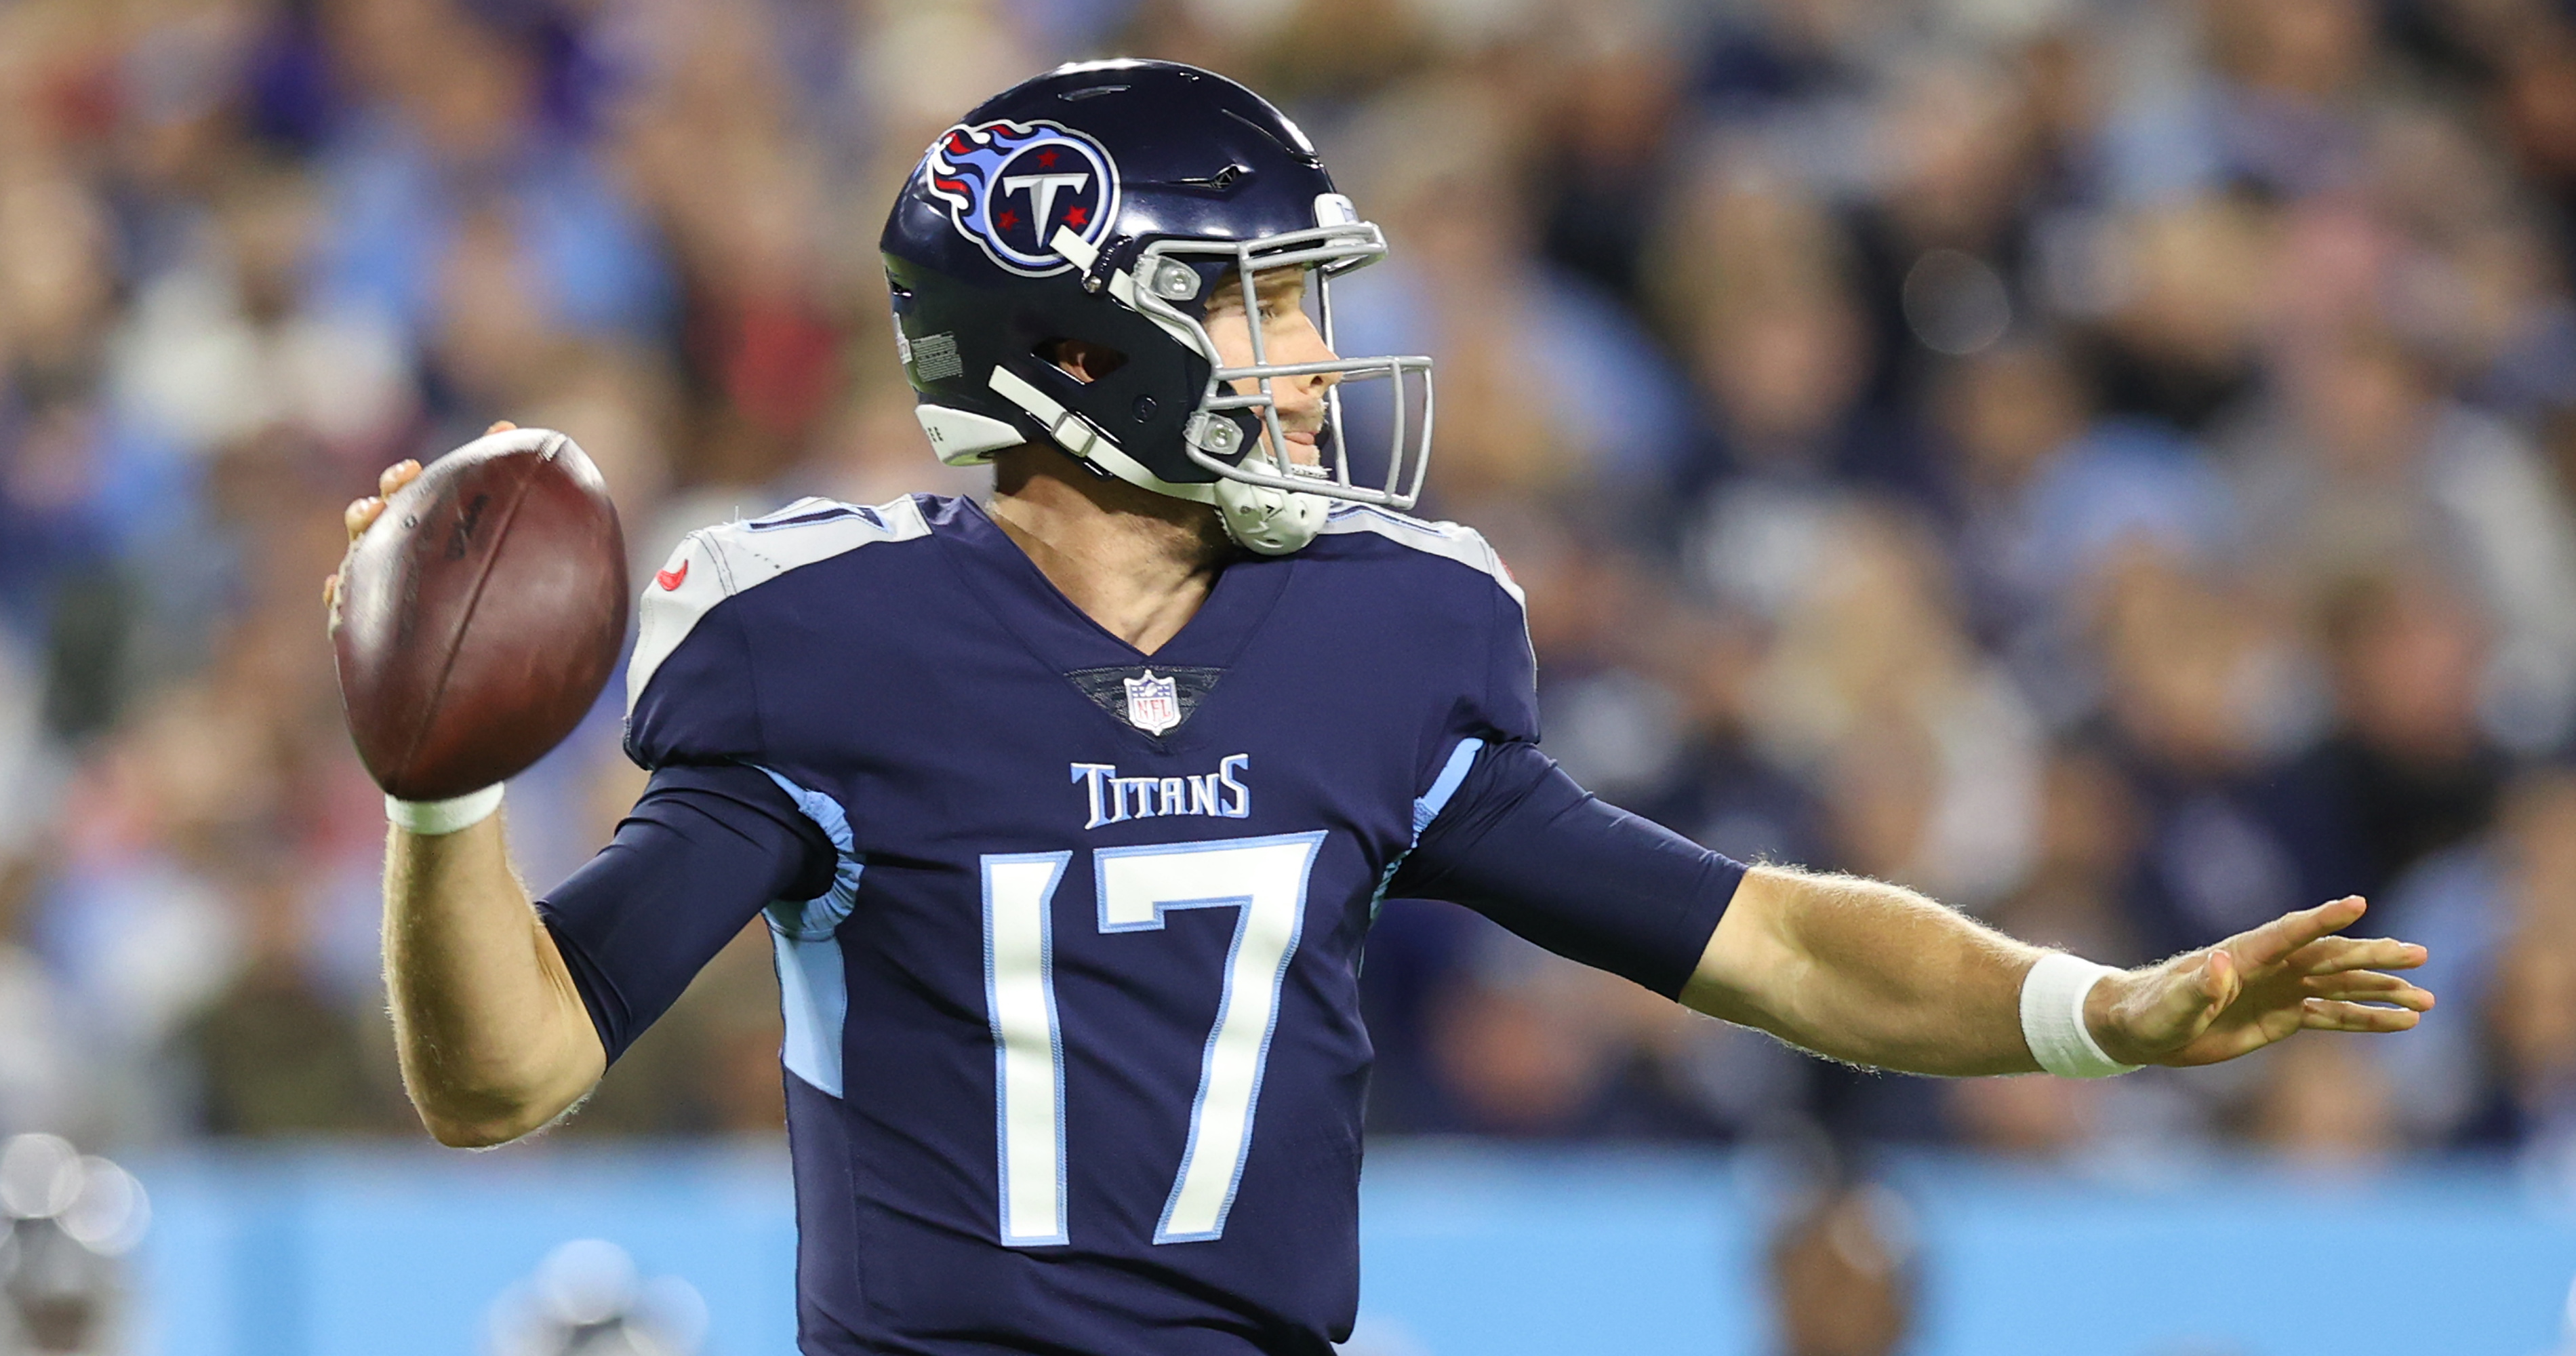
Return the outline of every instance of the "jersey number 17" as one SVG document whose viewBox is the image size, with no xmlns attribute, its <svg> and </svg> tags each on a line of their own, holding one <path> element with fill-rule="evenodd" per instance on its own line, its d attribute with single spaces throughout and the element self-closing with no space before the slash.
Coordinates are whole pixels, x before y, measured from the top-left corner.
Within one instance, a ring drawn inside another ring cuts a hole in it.
<svg viewBox="0 0 2576 1356">
<path fill-rule="evenodd" d="M 1154 1236 L 1157 1244 L 1219 1239 L 1250 1147 L 1255 1109 L 1288 964 L 1299 940 L 1311 868 L 1326 833 L 1318 832 L 1203 842 L 1104 848 L 1092 852 L 1100 933 L 1158 932 L 1169 910 L 1228 907 L 1240 910 L 1223 975 L 1222 997 L 1206 1043 L 1185 1148 Z M 987 1008 L 995 1046 L 1001 1242 L 1012 1247 L 1067 1244 L 1063 1049 L 1052 971 L 1052 899 L 1074 853 L 988 854 L 981 858 Z"/>
</svg>

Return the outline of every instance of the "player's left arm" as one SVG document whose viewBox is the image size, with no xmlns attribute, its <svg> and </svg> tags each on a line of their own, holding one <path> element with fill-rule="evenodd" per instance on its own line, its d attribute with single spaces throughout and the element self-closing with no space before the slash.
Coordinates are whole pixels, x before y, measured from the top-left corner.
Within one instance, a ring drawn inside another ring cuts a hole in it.
<svg viewBox="0 0 2576 1356">
<path fill-rule="evenodd" d="M 2022 982 L 2044 953 L 1911 891 L 1869 880 L 1758 866 L 1747 872 L 1709 939 L 1680 999 L 1702 1012 L 1769 1031 L 1798 1046 L 1854 1063 L 1939 1076 L 2035 1072 L 2019 1013 Z M 2190 1066 L 2233 1059 L 2305 1029 L 2387 1033 L 2412 1028 L 2435 997 L 2392 972 L 2421 965 L 2426 951 L 2408 942 L 2338 936 L 2364 915 L 2365 901 L 2349 897 L 2299 912 L 2153 966 L 2110 974 L 2092 987 L 2084 1003 L 2084 1022 L 2104 1054 L 2121 1063 Z"/>
<path fill-rule="evenodd" d="M 2412 1028 L 2434 996 L 2392 973 L 2423 964 L 2423 947 L 2339 936 L 2365 913 L 2360 898 L 2339 899 L 2147 968 L 2107 973 L 2011 939 L 1908 889 L 1873 881 L 1765 866 L 1748 867 L 1590 796 L 1537 748 L 1534 665 L 1516 592 L 1495 588 L 1486 669 L 1433 753 L 1443 770 L 1416 802 L 1416 841 L 1387 882 L 1387 894 L 1454 900 L 1555 953 L 1621 975 L 1709 1014 L 1769 1031 L 1806 1049 L 1857 1064 L 1939 1075 L 2015 1074 L 2041 1068 L 2034 1042 L 2065 1072 L 2109 1072 L 2103 1065 L 2198 1065 L 2234 1058 L 2307 1029 L 2383 1032 Z"/>
</svg>

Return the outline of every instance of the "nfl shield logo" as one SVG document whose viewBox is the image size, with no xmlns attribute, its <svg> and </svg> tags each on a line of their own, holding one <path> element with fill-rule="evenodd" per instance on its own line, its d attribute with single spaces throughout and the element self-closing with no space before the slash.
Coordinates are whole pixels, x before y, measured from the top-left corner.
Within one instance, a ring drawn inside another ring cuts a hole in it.
<svg viewBox="0 0 2576 1356">
<path fill-rule="evenodd" d="M 1124 678 L 1127 718 L 1132 725 L 1148 734 L 1158 736 L 1181 722 L 1176 679 L 1168 677 L 1159 678 L 1148 668 L 1141 678 Z"/>
</svg>

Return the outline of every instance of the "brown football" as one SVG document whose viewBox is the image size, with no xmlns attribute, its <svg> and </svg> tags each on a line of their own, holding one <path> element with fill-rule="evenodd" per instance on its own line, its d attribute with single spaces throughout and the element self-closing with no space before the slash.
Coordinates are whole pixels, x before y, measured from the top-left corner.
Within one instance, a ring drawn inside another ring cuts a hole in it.
<svg viewBox="0 0 2576 1356">
<path fill-rule="evenodd" d="M 617 516 L 597 469 L 570 437 L 531 427 L 487 435 L 436 460 L 389 501 L 379 519 L 354 543 L 341 570 L 334 644 L 345 714 L 361 759 L 384 790 L 407 800 L 445 800 L 499 782 L 527 768 L 570 733 L 590 707 L 617 664 L 630 612 L 624 546 Z"/>
</svg>

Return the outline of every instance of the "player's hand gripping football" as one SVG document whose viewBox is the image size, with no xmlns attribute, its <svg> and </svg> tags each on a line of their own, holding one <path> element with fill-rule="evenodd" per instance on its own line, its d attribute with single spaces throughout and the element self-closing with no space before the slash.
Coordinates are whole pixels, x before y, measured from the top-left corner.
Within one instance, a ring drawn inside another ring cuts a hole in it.
<svg viewBox="0 0 2576 1356">
<path fill-rule="evenodd" d="M 343 514 L 351 545 L 326 593 L 336 673 L 355 751 L 379 786 L 401 803 L 439 802 L 479 794 L 527 769 L 579 725 L 615 669 L 631 614 L 624 539 L 604 479 L 580 447 L 561 431 L 503 424 L 426 466 L 405 462 L 382 473 L 379 496 L 356 500 Z"/>
<path fill-rule="evenodd" d="M 2153 967 L 2107 977 L 2092 990 L 2086 1006 L 2087 1021 L 2106 1055 L 2125 1063 L 2195 1066 L 2233 1059 L 2305 1030 L 2391 1033 L 2412 1028 L 2436 1002 L 2433 994 L 2388 971 L 2412 969 L 2427 959 L 2424 947 L 2391 939 L 2359 939 L 2335 935 L 2361 919 L 2367 905 L 2359 896 L 2348 897 L 2281 917 L 2267 924 Z"/>
<path fill-rule="evenodd" d="M 377 495 L 353 500 L 344 511 L 344 525 L 351 547 L 383 512 L 389 499 L 422 473 L 422 464 L 416 460 L 407 459 L 386 468 L 380 475 Z M 336 571 L 325 580 L 326 631 L 336 632 L 339 624 L 338 605 L 340 574 Z M 511 421 L 497 421 L 484 431 L 486 435 L 517 428 Z"/>
</svg>

